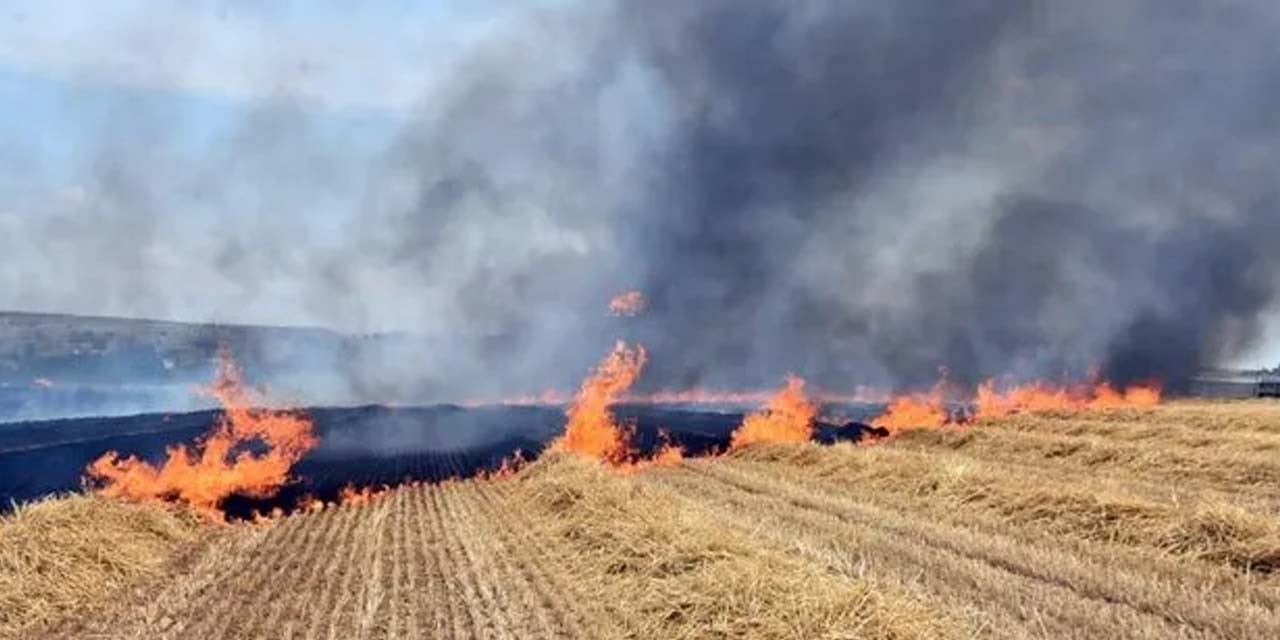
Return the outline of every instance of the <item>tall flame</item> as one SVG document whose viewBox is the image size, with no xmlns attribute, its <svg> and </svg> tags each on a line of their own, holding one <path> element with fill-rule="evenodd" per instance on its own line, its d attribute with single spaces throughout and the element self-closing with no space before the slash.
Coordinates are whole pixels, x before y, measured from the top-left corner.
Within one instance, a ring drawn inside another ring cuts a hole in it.
<svg viewBox="0 0 1280 640">
<path fill-rule="evenodd" d="M 255 408 L 264 398 L 245 386 L 242 372 L 226 351 L 221 351 L 216 379 L 209 391 L 223 405 L 224 411 L 210 434 L 193 445 L 178 445 L 168 448 L 166 460 L 157 467 L 132 456 L 121 458 L 117 452 L 108 452 L 90 464 L 87 470 L 88 478 L 99 485 L 98 491 L 105 496 L 139 501 L 166 500 L 180 502 L 214 521 L 223 519 L 219 506 L 228 496 L 269 497 L 288 481 L 290 468 L 317 444 L 310 419 L 294 411 Z"/>
<path fill-rule="evenodd" d="M 637 379 L 648 357 L 642 346 L 629 347 L 625 342 L 619 341 L 584 382 L 566 412 L 568 419 L 564 433 L 551 447 L 576 452 L 602 460 L 617 463 L 624 461 L 632 451 L 628 432 L 616 421 L 609 408 Z"/>
<path fill-rule="evenodd" d="M 735 449 L 758 443 L 801 442 L 808 441 L 811 437 L 818 407 L 804 393 L 805 380 L 790 374 L 785 385 L 768 402 L 764 408 L 745 417 L 741 426 L 733 433 L 730 447 Z"/>
<path fill-rule="evenodd" d="M 613 297 L 609 304 L 609 309 L 612 314 L 616 316 L 635 316 L 643 312 L 647 304 L 647 300 L 641 292 L 637 291 L 629 291 Z"/>
</svg>

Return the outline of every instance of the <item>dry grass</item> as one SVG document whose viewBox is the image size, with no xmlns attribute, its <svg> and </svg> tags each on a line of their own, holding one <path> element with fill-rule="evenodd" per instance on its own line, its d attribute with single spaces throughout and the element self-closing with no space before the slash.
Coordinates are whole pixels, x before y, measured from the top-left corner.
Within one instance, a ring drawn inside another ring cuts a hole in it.
<svg viewBox="0 0 1280 640">
<path fill-rule="evenodd" d="M 965 523 L 894 500 L 893 496 L 815 488 L 812 483 L 781 479 L 740 462 L 718 460 L 654 474 L 654 480 L 677 489 L 718 518 L 723 525 L 753 534 L 761 544 L 770 544 L 831 570 L 911 591 L 939 615 L 961 622 L 956 631 L 973 637 L 1026 638 L 1167 638 L 1171 637 L 1232 638 L 1278 637 L 1275 594 L 1234 574 L 1150 554 L 1127 552 L 1125 548 L 1015 530 L 978 518 Z"/>
<path fill-rule="evenodd" d="M 1274 401 L 1244 400 L 1212 400 L 1194 399 L 1175 401 L 1146 410 L 1108 412 L 1106 419 L 1112 422 L 1129 422 L 1154 425 L 1184 425 L 1212 433 L 1250 433 L 1280 435 L 1280 404 Z M 1076 416 L 1064 416 L 1070 419 Z"/>
<path fill-rule="evenodd" d="M 725 527 L 706 511 L 693 507 L 668 491 L 616 476 L 586 461 L 563 457 L 541 460 L 522 474 L 520 496 L 528 498 L 527 507 L 541 513 L 536 523 L 570 546 L 570 570 L 615 611 L 626 637 L 643 638 L 927 638 L 948 636 L 946 622 L 920 603 L 872 587 L 868 582 L 843 579 L 811 564 L 800 562 Z"/>
<path fill-rule="evenodd" d="M 86 612 L 140 583 L 163 572 L 180 548 L 197 540 L 200 526 L 193 517 L 162 508 L 119 503 L 88 496 L 78 495 L 50 499 L 21 506 L 14 512 L 0 519 L 0 638 L 28 638 L 37 629 L 61 619 L 74 612 Z"/>
<path fill-rule="evenodd" d="M 511 477 L 401 488 L 369 504 L 295 515 L 265 527 L 238 525 L 206 538 L 193 522 L 169 512 L 78 497 L 29 506 L 0 523 L 0 613 L 4 637 L 30 637 L 30 629 L 130 590 L 147 595 L 111 598 L 119 604 L 54 628 L 61 638 L 211 638 L 695 638 L 1241 638 L 1280 637 L 1280 466 L 1273 447 L 1280 438 L 1280 404 L 1181 402 L 1149 411 L 1021 416 L 970 429 L 910 432 L 877 446 L 780 445 L 750 447 L 727 456 L 621 474 L 569 454 L 550 454 Z M 200 539 L 181 567 L 167 561 L 183 544 Z"/>
<path fill-rule="evenodd" d="M 1155 441 L 1135 442 L 1102 435 L 1075 436 L 1041 432 L 1001 429 L 998 424 L 961 430 L 943 429 L 910 431 L 899 434 L 895 446 L 906 448 L 919 447 L 928 450 L 943 448 L 959 451 L 976 458 L 1046 466 L 1135 478 L 1182 488 L 1211 488 L 1239 495 L 1275 500 L 1280 497 L 1280 457 L 1264 452 L 1242 452 L 1227 445 L 1194 449 Z"/>
<path fill-rule="evenodd" d="M 1123 484 L 1101 479 L 1071 478 L 1021 468 L 1014 476 L 1002 465 L 943 451 L 926 452 L 889 447 L 857 448 L 848 446 L 822 447 L 811 445 L 798 447 L 762 447 L 739 454 L 739 459 L 779 463 L 786 466 L 777 475 L 801 473 L 874 495 L 893 495 L 926 511 L 977 516 L 1006 525 L 1035 528 L 1049 534 L 1147 547 L 1204 561 L 1224 564 L 1244 573 L 1271 573 L 1280 567 L 1280 520 L 1210 498 L 1159 501 L 1128 491 Z"/>
</svg>

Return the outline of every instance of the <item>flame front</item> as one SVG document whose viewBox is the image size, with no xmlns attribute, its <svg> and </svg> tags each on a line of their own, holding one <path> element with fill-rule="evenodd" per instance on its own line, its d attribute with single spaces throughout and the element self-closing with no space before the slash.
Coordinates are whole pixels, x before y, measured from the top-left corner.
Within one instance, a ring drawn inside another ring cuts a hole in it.
<svg viewBox="0 0 1280 640">
<path fill-rule="evenodd" d="M 377 487 L 357 487 L 352 484 L 347 484 L 340 489 L 338 500 L 339 504 L 351 506 L 359 506 L 366 505 L 390 493 L 390 487 L 385 486 Z"/>
<path fill-rule="evenodd" d="M 216 378 L 209 392 L 223 404 L 224 411 L 210 434 L 194 445 L 179 445 L 168 448 L 165 460 L 158 468 L 133 456 L 122 458 L 112 450 L 88 465 L 87 477 L 99 485 L 98 492 L 105 496 L 139 501 L 168 500 L 179 502 L 212 519 L 221 520 L 220 504 L 232 494 L 261 498 L 269 497 L 288 481 L 290 468 L 317 444 L 309 418 L 294 411 L 254 408 L 263 399 L 245 386 L 242 372 L 228 354 L 223 350 Z M 266 450 L 258 453 L 248 450 L 255 445 Z"/>
<path fill-rule="evenodd" d="M 784 386 L 768 402 L 764 408 L 745 417 L 742 424 L 732 435 L 730 447 L 736 449 L 757 443 L 803 442 L 810 440 L 817 413 L 817 407 L 804 392 L 805 380 L 791 374 Z"/>
<path fill-rule="evenodd" d="M 892 398 L 884 413 L 872 421 L 873 426 L 885 429 L 892 433 L 912 428 L 944 426 L 950 418 L 945 405 L 945 379 L 940 381 L 928 392 L 903 395 Z"/>
<path fill-rule="evenodd" d="M 628 432 L 616 421 L 609 408 L 637 379 L 647 359 L 647 354 L 642 346 L 630 347 L 620 340 L 584 382 L 566 412 L 568 419 L 564 433 L 551 447 L 576 452 L 608 462 L 621 463 L 632 453 Z"/>
<path fill-rule="evenodd" d="M 1097 410 L 1150 407 L 1159 404 L 1162 398 L 1162 390 L 1157 384 L 1138 384 L 1119 391 L 1107 382 L 1071 387 L 1056 386 L 1042 382 L 1015 385 L 1003 391 L 997 389 L 994 381 L 989 380 L 979 386 L 975 401 L 974 420 L 981 420 L 997 418 L 1021 412 Z"/>
</svg>

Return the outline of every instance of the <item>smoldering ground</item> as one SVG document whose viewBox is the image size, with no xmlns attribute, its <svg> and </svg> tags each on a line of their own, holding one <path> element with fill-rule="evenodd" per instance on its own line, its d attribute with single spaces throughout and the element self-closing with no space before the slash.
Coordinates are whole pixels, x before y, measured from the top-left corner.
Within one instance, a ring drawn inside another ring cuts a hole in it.
<svg viewBox="0 0 1280 640">
<path fill-rule="evenodd" d="M 74 198 L 23 197 L 3 218 L 4 306 L 327 326 L 354 333 L 401 331 L 404 340 L 376 340 L 340 358 L 317 347 L 315 375 L 349 396 L 478 397 L 573 384 L 615 337 L 640 340 L 653 356 L 640 387 L 765 387 L 794 370 L 822 388 L 924 384 L 944 365 L 954 379 L 1081 375 L 1095 367 L 1119 382 L 1160 377 L 1176 389 L 1198 367 L 1252 349 L 1277 294 L 1277 62 L 1273 39 L 1280 12 L 1266 1 L 913 2 L 713 2 L 584 3 L 504 11 L 503 28 L 477 42 L 404 114 L 369 124 L 358 118 L 324 122 L 286 91 L 241 120 L 192 141 L 182 109 L 103 107 L 78 153 Z M 611 295 L 631 288 L 645 292 L 649 308 L 636 318 L 611 318 L 605 307 Z"/>
</svg>

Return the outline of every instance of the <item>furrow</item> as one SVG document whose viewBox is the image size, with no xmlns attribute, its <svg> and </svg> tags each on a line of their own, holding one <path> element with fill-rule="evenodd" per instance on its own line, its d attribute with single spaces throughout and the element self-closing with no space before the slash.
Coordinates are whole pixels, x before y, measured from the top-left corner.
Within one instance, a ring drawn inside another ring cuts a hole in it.
<svg viewBox="0 0 1280 640">
<path fill-rule="evenodd" d="M 430 569 L 423 543 L 418 536 L 418 525 L 421 514 L 419 498 L 421 487 L 415 484 L 401 489 L 403 495 L 400 507 L 402 511 L 399 526 L 399 545 L 397 561 L 401 565 L 397 587 L 397 597 L 402 614 L 401 637 L 412 638 L 427 637 L 420 618 L 418 600 L 425 590 L 420 584 L 419 577 Z M 424 610 L 435 605 L 428 599 Z"/>
<path fill-rule="evenodd" d="M 343 637 L 354 637 L 361 640 L 377 637 L 391 637 L 386 626 L 390 619 L 386 612 L 389 598 L 394 596 L 386 583 L 390 574 L 386 562 L 392 553 L 388 548 L 391 538 L 391 527 L 389 522 L 395 503 L 392 498 L 384 496 L 363 509 L 369 511 L 365 526 L 366 551 L 358 565 L 358 594 L 352 622 L 354 633 L 349 632 Z"/>
<path fill-rule="evenodd" d="M 356 588 L 363 583 L 356 580 L 364 579 L 369 545 L 377 543 L 370 540 L 373 535 L 377 535 L 379 510 L 365 506 L 350 506 L 344 508 L 356 514 L 343 565 L 340 579 L 327 585 L 330 590 L 337 590 L 338 596 L 334 605 L 327 616 L 325 636 L 330 640 L 346 640 L 354 636 L 358 609 L 363 603 L 364 590 Z"/>
<path fill-rule="evenodd" d="M 495 516 L 489 507 L 490 495 L 484 488 L 488 481 L 468 481 L 469 490 L 460 502 L 464 518 L 484 531 L 474 530 L 468 540 L 476 543 L 476 555 L 488 564 L 486 574 L 491 576 L 490 583 L 496 586 L 496 596 L 511 622 L 510 632 L 517 637 L 566 637 L 564 630 L 557 625 L 549 605 L 541 596 L 525 574 L 516 567 L 512 560 L 526 563 L 530 560 L 521 549 L 507 544 L 507 540 L 500 533 L 502 516 Z"/>
<path fill-rule="evenodd" d="M 231 632 L 259 602 L 259 592 L 282 567 L 297 542 L 305 537 L 306 533 L 303 527 L 287 521 L 273 526 L 266 534 L 267 540 L 257 551 L 241 563 L 241 570 L 228 579 L 220 580 L 210 594 L 216 603 L 206 608 L 198 603 L 184 611 L 184 617 L 193 617 L 197 621 L 193 628 L 184 634 L 197 638 L 233 638 Z"/>
<path fill-rule="evenodd" d="M 384 499 L 392 502 L 391 522 L 387 524 L 390 537 L 390 553 L 383 553 L 383 559 L 389 565 L 383 571 L 383 576 L 389 576 L 390 582 L 386 636 L 390 638 L 401 638 L 409 635 L 407 618 L 411 610 L 405 603 L 413 592 L 408 580 L 406 566 L 407 558 L 405 546 L 405 533 L 407 526 L 409 487 L 397 489 L 390 497 Z"/>
<path fill-rule="evenodd" d="M 472 618 L 473 610 L 467 605 L 472 599 L 471 586 L 465 579 L 464 569 L 465 561 L 453 544 L 452 536 L 448 532 L 455 525 L 445 508 L 443 495 L 447 490 L 447 485 L 435 485 L 431 491 L 432 509 L 436 516 L 432 521 L 434 528 L 433 533 L 439 555 L 440 585 L 443 594 L 449 605 L 449 616 L 445 621 L 450 631 L 450 636 L 457 639 L 477 637 L 478 621 Z"/>
<path fill-rule="evenodd" d="M 544 610 L 552 617 L 547 623 L 547 637 L 561 637 L 584 638 L 590 637 L 585 631 L 580 612 L 577 608 L 567 605 L 571 602 L 583 603 L 587 599 L 566 584 L 555 579 L 547 570 L 547 566 L 552 560 L 543 550 L 543 540 L 534 540 L 523 511 L 508 504 L 508 492 L 497 489 L 490 483 L 485 483 L 480 488 L 486 499 L 480 502 L 485 515 L 497 524 L 496 533 L 504 546 L 518 556 L 514 568 L 536 593 Z M 507 509 L 500 514 L 495 505 L 501 501 Z"/>
<path fill-rule="evenodd" d="M 491 581 L 484 580 L 487 568 L 483 558 L 473 548 L 474 538 L 484 533 L 477 530 L 459 508 L 460 493 L 467 490 L 467 484 L 450 481 L 443 492 L 445 509 L 449 522 L 449 542 L 455 558 L 459 559 L 458 574 L 466 600 L 465 604 L 469 612 L 468 618 L 475 625 L 472 630 L 477 636 L 485 638 L 510 638 L 511 621 L 507 618 L 505 609 L 498 604 Z"/>
<path fill-rule="evenodd" d="M 259 597 L 262 607 L 266 609 L 264 615 L 253 618 L 254 624 L 240 635 L 244 637 L 289 637 L 279 628 L 286 616 L 291 616 L 300 599 L 305 598 L 303 585 L 308 584 L 308 578 L 316 573 L 316 558 L 325 547 L 324 543 L 331 534 L 332 522 L 304 515 L 290 517 L 286 522 L 302 528 L 308 533 L 294 548 L 287 551 L 279 569 L 271 580 L 267 581 Z"/>
<path fill-rule="evenodd" d="M 312 514 L 293 516 L 307 522 L 308 526 L 317 530 L 315 541 L 300 560 L 305 566 L 301 573 L 285 592 L 273 598 L 273 611 L 267 631 L 285 638 L 297 637 L 299 623 L 313 615 L 318 593 L 324 593 L 322 581 L 326 565 L 322 560 L 330 555 L 343 531 L 344 520 L 330 511 Z"/>
<path fill-rule="evenodd" d="M 332 512 L 325 512 L 329 516 L 336 519 L 335 525 L 339 530 L 339 535 L 328 552 L 329 561 L 317 577 L 317 582 L 308 591 L 315 594 L 317 606 L 310 610 L 303 637 L 313 639 L 321 637 L 330 619 L 332 612 L 340 606 L 341 590 L 338 586 L 349 569 L 354 548 L 357 544 L 359 512 L 351 507 L 338 507 Z"/>
<path fill-rule="evenodd" d="M 414 502 L 416 507 L 415 528 L 417 540 L 413 548 L 419 559 L 419 566 L 423 569 L 424 589 L 418 595 L 421 610 L 429 613 L 429 622 L 422 637 L 446 637 L 449 633 L 449 623 L 455 619 L 452 600 L 445 589 L 445 566 L 439 537 L 436 533 L 436 524 L 441 520 L 432 495 L 438 490 L 432 485 L 425 485 L 416 489 Z"/>
</svg>

